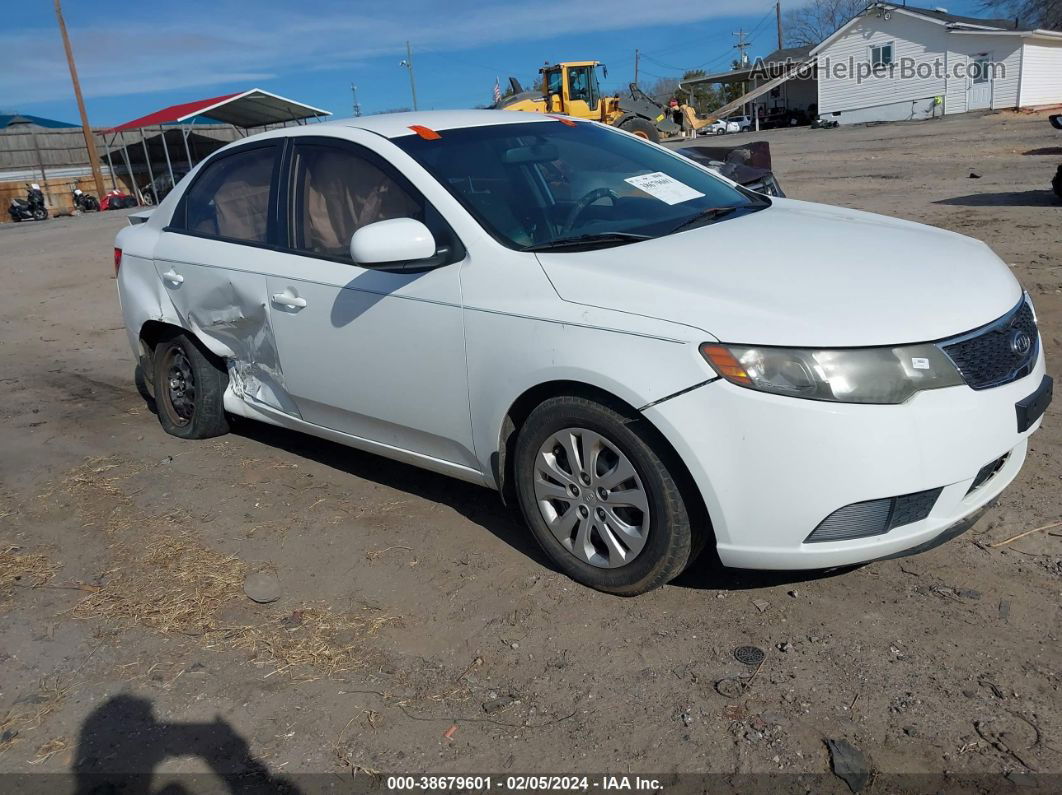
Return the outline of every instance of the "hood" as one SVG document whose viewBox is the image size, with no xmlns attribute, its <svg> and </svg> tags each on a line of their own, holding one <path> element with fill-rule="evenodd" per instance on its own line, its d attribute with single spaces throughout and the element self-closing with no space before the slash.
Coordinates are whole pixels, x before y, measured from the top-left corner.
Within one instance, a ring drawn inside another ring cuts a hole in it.
<svg viewBox="0 0 1062 795">
<path fill-rule="evenodd" d="M 625 246 L 578 253 L 539 253 L 539 260 L 562 300 L 656 318 L 698 328 L 725 342 L 806 347 L 834 347 L 892 345 L 935 340 L 965 332 L 1002 316 L 1018 302 L 1023 291 L 1007 266 L 982 242 L 937 228 L 868 213 L 791 200 L 775 199 L 772 207 L 677 234 Z"/>
</svg>

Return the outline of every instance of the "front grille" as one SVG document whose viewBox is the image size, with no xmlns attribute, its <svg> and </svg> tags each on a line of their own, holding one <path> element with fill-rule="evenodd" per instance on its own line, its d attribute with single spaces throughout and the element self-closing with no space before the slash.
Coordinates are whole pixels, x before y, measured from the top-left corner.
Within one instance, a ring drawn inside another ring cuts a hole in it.
<svg viewBox="0 0 1062 795">
<path fill-rule="evenodd" d="M 985 389 L 1009 383 L 1028 374 L 1034 365 L 1038 350 L 1038 332 L 1032 309 L 1027 301 L 1023 301 L 1015 310 L 984 328 L 951 342 L 946 341 L 941 344 L 942 349 L 952 360 L 969 386 L 975 390 Z M 1022 350 L 1022 334 L 1029 344 Z"/>
<path fill-rule="evenodd" d="M 848 540 L 885 534 L 895 528 L 923 520 L 929 515 L 943 489 L 937 488 L 921 492 L 851 504 L 835 511 L 820 523 L 805 540 L 804 543 L 815 543 Z"/>
<path fill-rule="evenodd" d="M 979 470 L 966 494 L 968 495 L 991 479 L 994 475 L 998 473 L 1005 463 L 1009 454 L 1007 454 L 987 464 Z"/>
</svg>

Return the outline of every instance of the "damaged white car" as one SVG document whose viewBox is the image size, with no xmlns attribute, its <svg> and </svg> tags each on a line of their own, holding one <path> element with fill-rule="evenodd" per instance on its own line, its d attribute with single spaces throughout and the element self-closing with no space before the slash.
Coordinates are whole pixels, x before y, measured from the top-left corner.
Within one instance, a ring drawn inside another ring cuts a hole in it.
<svg viewBox="0 0 1062 795">
<path fill-rule="evenodd" d="M 979 241 L 914 223 L 754 193 L 670 151 L 602 124 L 496 110 L 386 115 L 275 130 L 228 145 L 197 166 L 146 220 L 119 233 L 114 257 L 125 324 L 164 429 L 182 438 L 222 435 L 232 414 L 295 429 L 502 491 L 518 503 L 531 531 L 561 571 L 589 586 L 621 595 L 640 593 L 676 578 L 706 544 L 726 566 L 811 570 L 914 552 L 956 535 L 1017 475 L 1051 394 L 1032 304 L 1004 263 Z"/>
</svg>

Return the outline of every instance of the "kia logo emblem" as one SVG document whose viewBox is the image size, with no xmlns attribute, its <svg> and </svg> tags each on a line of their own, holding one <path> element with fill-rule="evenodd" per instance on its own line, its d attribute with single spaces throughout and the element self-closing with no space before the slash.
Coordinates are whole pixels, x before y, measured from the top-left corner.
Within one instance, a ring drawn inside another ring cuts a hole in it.
<svg viewBox="0 0 1062 795">
<path fill-rule="evenodd" d="M 1020 330 L 1015 330 L 1010 338 L 1010 347 L 1013 353 L 1022 356 L 1028 354 L 1032 346 L 1032 338 L 1027 332 Z"/>
</svg>

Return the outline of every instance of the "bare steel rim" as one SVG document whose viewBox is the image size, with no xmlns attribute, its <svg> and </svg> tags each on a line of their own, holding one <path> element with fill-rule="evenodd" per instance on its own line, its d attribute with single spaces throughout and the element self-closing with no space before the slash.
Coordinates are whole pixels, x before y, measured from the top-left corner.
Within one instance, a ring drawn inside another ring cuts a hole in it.
<svg viewBox="0 0 1062 795">
<path fill-rule="evenodd" d="M 177 425 L 182 426 L 189 424 L 194 416 L 196 395 L 195 380 L 191 364 L 181 347 L 173 346 L 166 351 L 161 370 L 166 380 L 162 390 L 164 408 L 172 421 Z"/>
<path fill-rule="evenodd" d="M 596 432 L 573 426 L 553 433 L 541 446 L 535 460 L 534 485 L 537 506 L 549 529 L 559 542 L 581 561 L 600 568 L 617 568 L 631 563 L 643 550 L 650 530 L 650 516 L 648 498 L 641 479 L 629 458 L 610 441 Z"/>
</svg>

